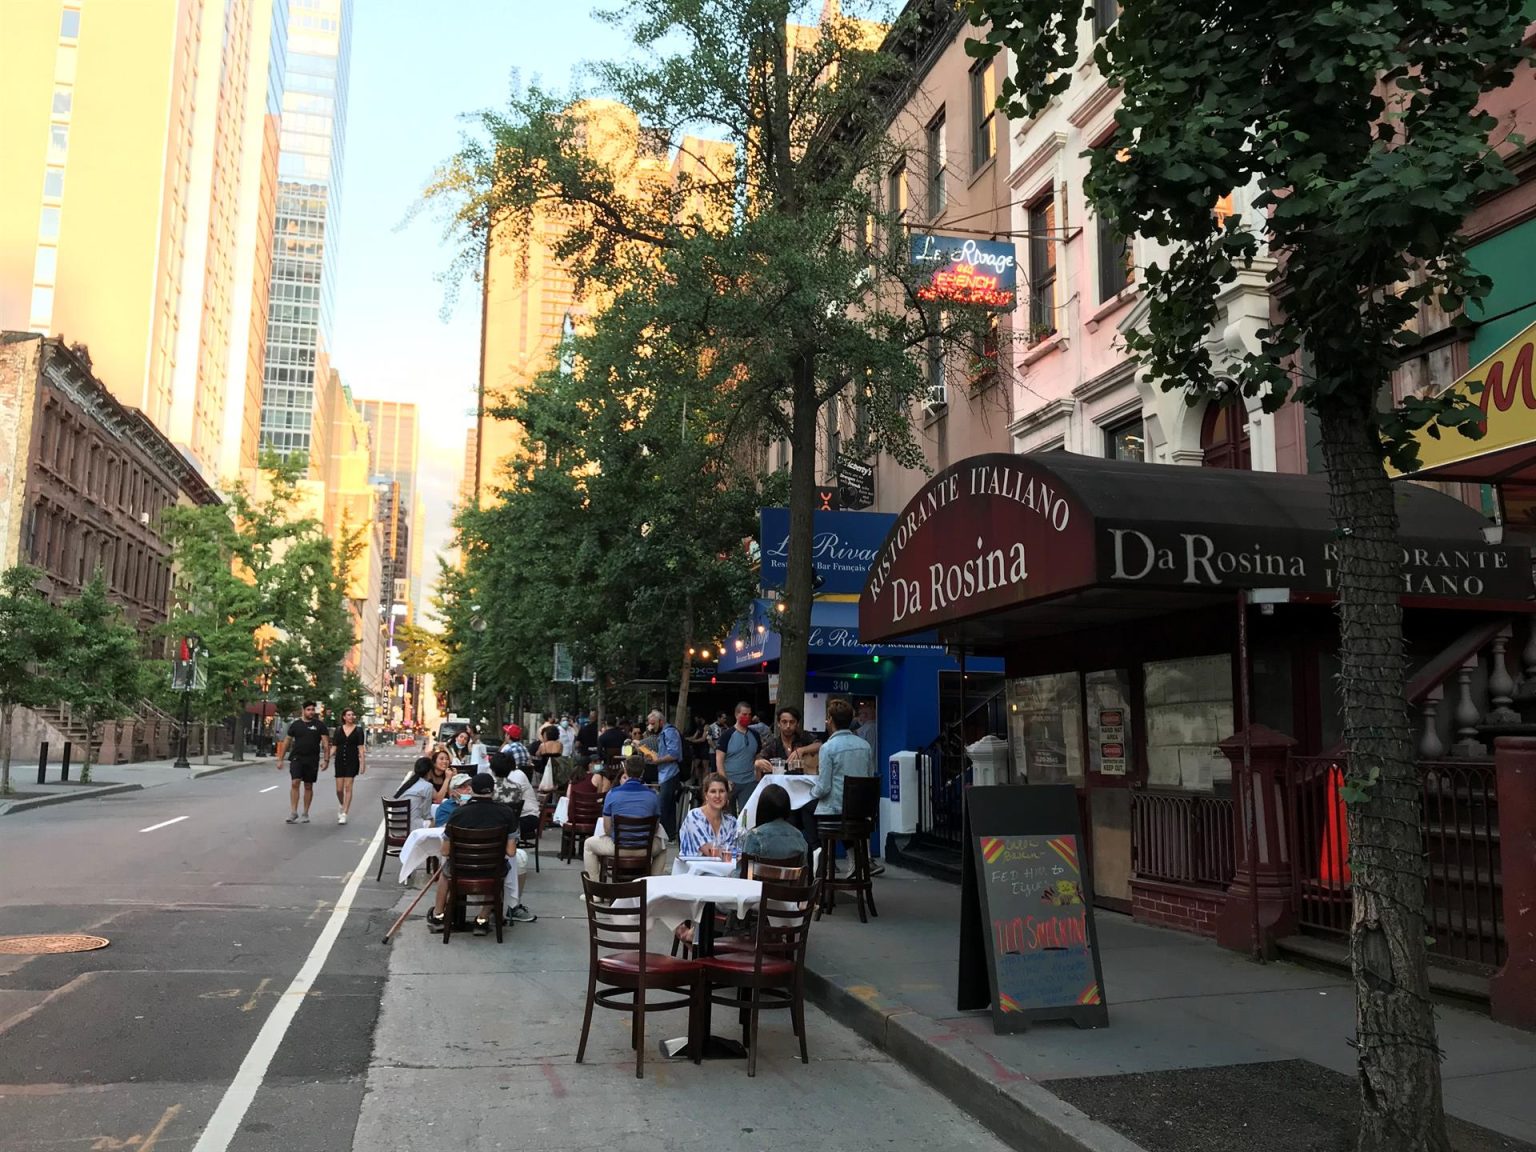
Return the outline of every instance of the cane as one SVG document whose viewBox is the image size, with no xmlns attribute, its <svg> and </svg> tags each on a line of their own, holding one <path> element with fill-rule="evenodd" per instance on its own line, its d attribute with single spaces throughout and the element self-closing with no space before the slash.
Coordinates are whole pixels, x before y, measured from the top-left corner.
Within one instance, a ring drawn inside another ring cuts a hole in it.
<svg viewBox="0 0 1536 1152">
<path fill-rule="evenodd" d="M 392 936 L 410 915 L 427 891 L 431 890 L 434 883 L 438 878 L 442 870 L 440 865 L 436 872 L 431 875 L 422 889 L 402 915 L 396 920 L 383 937 L 383 943 L 388 944 Z"/>
</svg>

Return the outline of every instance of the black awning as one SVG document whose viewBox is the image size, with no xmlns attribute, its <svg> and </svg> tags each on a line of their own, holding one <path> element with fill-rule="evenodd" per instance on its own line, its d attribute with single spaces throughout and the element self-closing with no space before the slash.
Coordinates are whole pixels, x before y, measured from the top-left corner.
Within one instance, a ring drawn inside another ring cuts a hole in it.
<svg viewBox="0 0 1536 1152">
<path fill-rule="evenodd" d="M 1000 613 L 1019 621 L 1019 608 L 1071 598 L 1086 617 L 1157 611 L 1241 589 L 1272 588 L 1303 597 L 1328 597 L 1334 593 L 1336 544 L 1325 477 L 1140 464 L 1055 452 L 1022 456 L 995 454 L 963 460 L 935 477 L 908 503 L 878 554 L 860 601 L 860 632 L 870 643 L 935 628 Z M 1402 549 L 1402 589 L 1405 599 L 1434 599 L 1449 606 L 1484 607 L 1530 600 L 1532 582 L 1529 550 L 1485 541 L 1483 516 L 1444 494 L 1412 484 L 1394 488 Z"/>
</svg>

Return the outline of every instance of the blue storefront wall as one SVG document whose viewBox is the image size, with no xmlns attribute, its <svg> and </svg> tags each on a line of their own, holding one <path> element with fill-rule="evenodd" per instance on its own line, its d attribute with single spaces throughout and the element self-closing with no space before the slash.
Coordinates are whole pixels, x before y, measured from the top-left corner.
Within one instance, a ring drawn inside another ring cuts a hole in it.
<svg viewBox="0 0 1536 1152">
<path fill-rule="evenodd" d="M 919 751 L 940 735 L 940 673 L 959 671 L 959 663 L 934 642 L 933 634 L 921 634 L 901 643 L 872 645 L 859 643 L 856 601 L 819 601 L 813 605 L 806 691 L 875 699 L 878 734 L 876 761 L 882 772 L 882 797 L 888 793 L 887 759 L 902 750 Z M 766 678 L 776 668 L 780 652 L 780 637 L 774 627 L 774 601 L 755 599 L 746 619 L 727 640 L 725 656 L 718 665 L 721 672 L 750 672 Z M 965 664 L 968 672 L 1002 674 L 1002 659 L 970 657 Z"/>
</svg>

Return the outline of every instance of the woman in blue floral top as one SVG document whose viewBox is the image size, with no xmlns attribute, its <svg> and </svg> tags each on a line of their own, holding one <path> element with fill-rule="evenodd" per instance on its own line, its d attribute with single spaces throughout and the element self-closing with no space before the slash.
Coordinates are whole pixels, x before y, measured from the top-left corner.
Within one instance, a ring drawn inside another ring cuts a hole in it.
<svg viewBox="0 0 1536 1152">
<path fill-rule="evenodd" d="M 725 777 L 719 774 L 711 774 L 704 779 L 703 801 L 700 806 L 687 813 L 679 831 L 679 854 L 683 856 L 705 856 L 720 857 L 736 855 L 739 827 L 736 818 L 727 811 L 729 800 L 729 786 Z"/>
</svg>

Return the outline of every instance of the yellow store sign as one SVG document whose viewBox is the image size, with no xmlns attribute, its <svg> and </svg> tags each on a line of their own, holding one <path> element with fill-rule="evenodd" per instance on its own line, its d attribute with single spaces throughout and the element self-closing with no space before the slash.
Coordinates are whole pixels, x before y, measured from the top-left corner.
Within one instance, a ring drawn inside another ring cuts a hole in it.
<svg viewBox="0 0 1536 1152">
<path fill-rule="evenodd" d="M 1455 430 L 1442 430 L 1438 440 L 1421 430 L 1416 436 L 1421 467 L 1414 478 L 1492 482 L 1507 478 L 1536 462 L 1536 371 L 1536 324 L 1532 325 L 1462 376 L 1451 388 L 1475 398 L 1485 414 L 1485 431 L 1481 439 L 1471 440 Z M 1474 384 L 1483 382 L 1482 395 L 1474 396 Z"/>
</svg>

